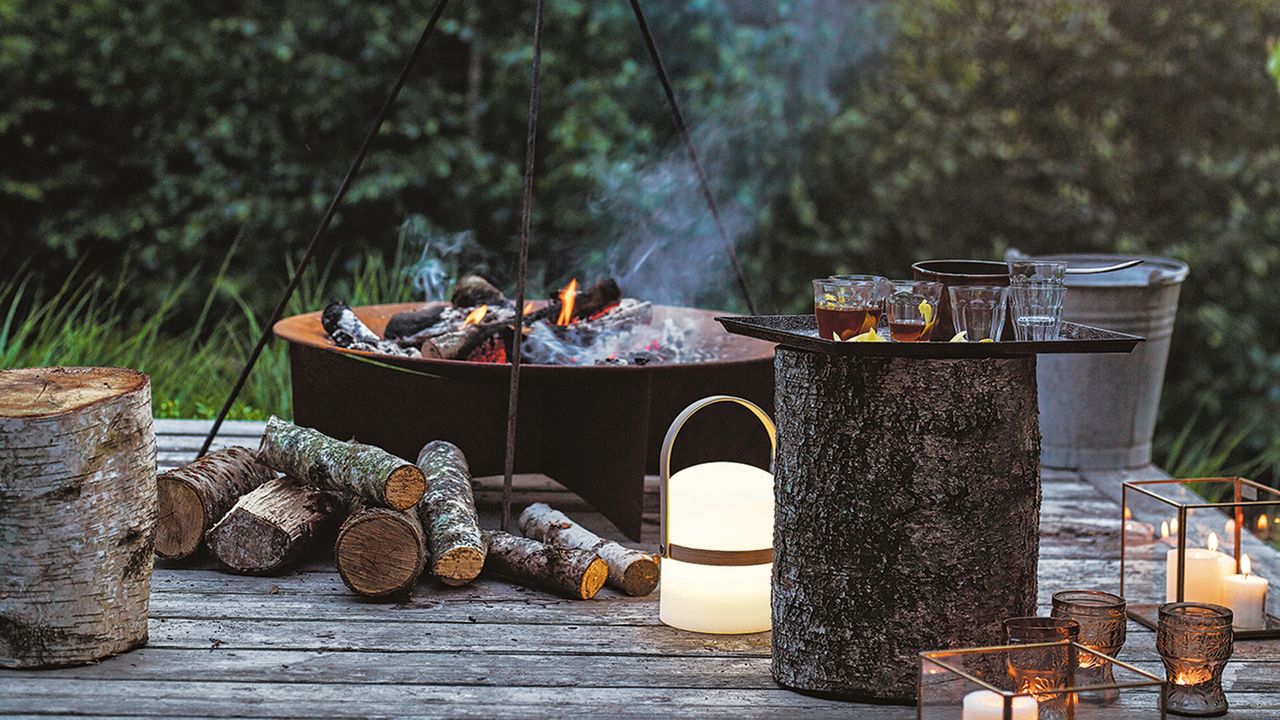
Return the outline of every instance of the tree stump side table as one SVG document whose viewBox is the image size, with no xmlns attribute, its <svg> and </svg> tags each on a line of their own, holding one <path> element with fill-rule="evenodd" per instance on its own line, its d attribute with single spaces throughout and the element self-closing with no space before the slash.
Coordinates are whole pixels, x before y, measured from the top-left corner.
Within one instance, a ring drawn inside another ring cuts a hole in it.
<svg viewBox="0 0 1280 720">
<path fill-rule="evenodd" d="M 1036 613 L 1040 497 L 1036 358 L 932 359 L 893 357 L 842 357 L 779 346 L 775 361 L 778 440 L 772 605 L 773 674 L 778 683 L 798 691 L 872 701 L 909 703 L 915 701 L 919 662 L 917 654 L 925 650 L 1002 644 L 1002 620 Z"/>
<path fill-rule="evenodd" d="M 156 445 L 153 430 L 149 379 L 139 372 L 110 368 L 44 368 L 0 371 L 0 668 L 31 668 L 83 664 L 145 645 L 156 510 Z"/>
</svg>

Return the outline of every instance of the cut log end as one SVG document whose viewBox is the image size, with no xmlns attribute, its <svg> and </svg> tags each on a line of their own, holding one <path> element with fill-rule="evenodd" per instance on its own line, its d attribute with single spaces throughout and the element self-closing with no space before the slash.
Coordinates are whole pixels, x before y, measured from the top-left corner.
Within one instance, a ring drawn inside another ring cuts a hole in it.
<svg viewBox="0 0 1280 720">
<path fill-rule="evenodd" d="M 188 557 L 198 549 L 205 529 L 208 525 L 204 508 L 198 493 L 190 484 L 174 478 L 161 476 L 157 482 L 159 516 L 156 528 L 155 553 L 164 559 L 176 559 Z"/>
<path fill-rule="evenodd" d="M 485 553 L 478 548 L 469 546 L 456 546 L 447 550 L 433 561 L 432 572 L 442 583 L 452 586 L 462 586 L 472 581 L 481 573 L 485 560 Z"/>
<path fill-rule="evenodd" d="M 140 390 L 148 384 L 147 376 L 135 371 L 115 368 L 71 367 L 29 368 L 7 370 L 0 374 L 0 418 L 38 417 L 74 413 L 97 403 Z"/>
<path fill-rule="evenodd" d="M 659 562 L 656 557 L 636 559 L 626 567 L 621 584 L 622 589 L 631 596 L 643 596 L 648 595 L 656 589 L 660 576 Z"/>
<path fill-rule="evenodd" d="M 293 549 L 293 542 L 289 534 L 277 525 L 253 513 L 232 511 L 208 533 L 208 541 L 218 559 L 234 572 L 255 575 L 268 574 L 290 561 Z"/>
<path fill-rule="evenodd" d="M 406 464 L 391 472 L 387 480 L 385 488 L 385 498 L 388 506 L 398 510 L 406 510 L 414 506 L 421 500 L 426 488 L 426 482 L 424 473 L 414 465 Z"/>
<path fill-rule="evenodd" d="M 579 597 L 584 600 L 594 598 L 605 583 L 608 577 L 608 564 L 597 556 L 590 563 L 583 574 L 579 589 Z"/>
<path fill-rule="evenodd" d="M 384 597 L 405 591 L 416 583 L 425 561 L 425 551 L 420 530 L 416 531 L 399 515 L 376 510 L 355 515 L 343 527 L 338 537 L 336 557 L 338 570 L 344 582 L 356 593 L 370 597 Z"/>
</svg>

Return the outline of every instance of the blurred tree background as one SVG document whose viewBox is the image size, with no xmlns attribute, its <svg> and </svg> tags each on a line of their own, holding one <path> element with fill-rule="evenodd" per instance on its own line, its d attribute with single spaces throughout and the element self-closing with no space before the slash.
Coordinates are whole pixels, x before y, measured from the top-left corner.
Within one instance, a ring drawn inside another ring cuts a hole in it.
<svg viewBox="0 0 1280 720">
<path fill-rule="evenodd" d="M 1135 2 L 1127 0 L 647 1 L 645 6 L 762 305 L 767 311 L 806 312 L 809 279 L 842 269 L 903 276 L 912 261 L 941 257 L 1000 258 L 1004 251 L 1161 253 L 1189 262 L 1159 426 L 1165 457 L 1180 456 L 1183 470 L 1276 467 L 1280 408 L 1280 59 L 1268 64 L 1280 26 L 1280 7 L 1270 0 Z M 344 3 L 320 0 L 161 3 L 155 0 L 0 0 L 0 363 L 131 362 L 153 372 L 161 413 L 207 415 L 227 386 L 260 318 L 267 314 L 431 7 L 421 2 Z M 314 273 L 295 310 L 334 294 L 359 299 L 406 299 L 439 264 L 480 269 L 506 284 L 514 268 L 533 3 L 508 1 L 452 5 L 321 249 L 331 265 Z M 613 273 L 637 296 L 735 309 L 740 307 L 625 1 L 551 0 L 548 13 L 536 198 L 533 286 L 551 290 L 574 274 Z M 240 417 L 287 409 L 287 375 L 275 347 L 236 412 Z"/>
</svg>

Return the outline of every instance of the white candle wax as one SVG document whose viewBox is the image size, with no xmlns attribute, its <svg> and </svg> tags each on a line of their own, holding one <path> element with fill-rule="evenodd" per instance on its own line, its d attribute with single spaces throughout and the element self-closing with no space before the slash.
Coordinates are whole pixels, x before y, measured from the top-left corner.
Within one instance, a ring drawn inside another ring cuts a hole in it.
<svg viewBox="0 0 1280 720">
<path fill-rule="evenodd" d="M 979 690 L 968 693 L 965 697 L 963 703 L 962 720 L 1004 720 L 1004 697 L 998 693 L 988 690 Z M 1038 714 L 1038 703 L 1034 698 L 1027 696 L 1012 697 L 1012 720 L 1037 720 Z"/>
<path fill-rule="evenodd" d="M 1251 575 L 1249 559 L 1246 554 L 1241 561 L 1242 574 L 1228 575 L 1223 581 L 1223 604 L 1232 610 L 1234 627 L 1240 629 L 1264 629 L 1267 623 L 1265 611 L 1269 582 L 1264 578 Z"/>
<path fill-rule="evenodd" d="M 1222 604 L 1223 598 L 1223 579 L 1228 575 L 1234 573 L 1235 563 L 1232 557 L 1217 551 L 1217 534 L 1209 533 L 1208 549 L 1187 547 L 1185 561 L 1184 593 L 1182 601 Z M 1177 602 L 1177 592 L 1178 552 L 1176 548 L 1166 554 L 1166 602 Z"/>
</svg>

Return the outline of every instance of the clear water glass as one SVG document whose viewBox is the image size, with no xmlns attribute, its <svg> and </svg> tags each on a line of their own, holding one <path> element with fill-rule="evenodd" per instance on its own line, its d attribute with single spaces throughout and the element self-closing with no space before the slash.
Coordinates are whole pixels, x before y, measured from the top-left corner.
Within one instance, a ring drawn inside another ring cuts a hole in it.
<svg viewBox="0 0 1280 720">
<path fill-rule="evenodd" d="M 944 286 L 941 282 L 925 281 L 897 280 L 892 282 L 893 292 L 888 299 L 886 305 L 889 335 L 890 340 L 900 342 L 921 342 L 930 340 L 939 318 L 940 303 Z"/>
<path fill-rule="evenodd" d="M 986 340 L 999 341 L 1004 327 L 1009 287 L 998 286 L 962 285 L 948 287 L 954 329 L 956 333 L 966 332 L 966 340 L 975 342 Z"/>
<path fill-rule="evenodd" d="M 1065 274 L 1067 266 L 1066 262 L 1037 260 L 1022 260 L 1009 262 L 1011 287 L 1036 286 L 1049 286 L 1062 287 L 1065 283 Z"/>
<path fill-rule="evenodd" d="M 1056 340 L 1060 332 L 1063 310 L 1063 303 L 1067 288 L 1062 286 L 1037 285 L 1010 287 L 1009 294 L 1015 336 L 1017 341 L 1041 341 Z"/>
</svg>

